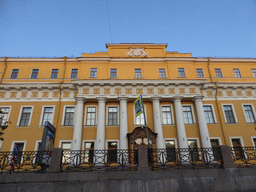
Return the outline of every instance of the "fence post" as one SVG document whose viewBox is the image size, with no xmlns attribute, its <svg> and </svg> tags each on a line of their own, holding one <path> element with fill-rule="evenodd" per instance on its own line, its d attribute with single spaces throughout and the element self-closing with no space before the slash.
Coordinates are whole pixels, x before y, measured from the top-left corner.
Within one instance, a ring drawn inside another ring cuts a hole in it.
<svg viewBox="0 0 256 192">
<path fill-rule="evenodd" d="M 150 171 L 150 168 L 148 164 L 148 148 L 144 146 L 140 147 L 138 149 L 138 169 L 136 170 L 141 171 Z"/>
<path fill-rule="evenodd" d="M 234 164 L 232 159 L 230 147 L 226 145 L 221 145 L 220 148 L 221 158 L 222 164 L 222 168 L 236 168 L 236 165 Z"/>
<path fill-rule="evenodd" d="M 62 148 L 54 148 L 52 151 L 51 161 L 50 162 L 50 166 L 48 170 L 48 172 L 52 173 L 55 172 L 61 172 L 62 155 Z"/>
</svg>

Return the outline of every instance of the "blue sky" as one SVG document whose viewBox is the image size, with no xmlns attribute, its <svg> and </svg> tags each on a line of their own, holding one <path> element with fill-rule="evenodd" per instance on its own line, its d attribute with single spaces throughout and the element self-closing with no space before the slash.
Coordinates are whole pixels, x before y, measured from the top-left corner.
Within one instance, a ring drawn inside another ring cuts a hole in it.
<svg viewBox="0 0 256 192">
<path fill-rule="evenodd" d="M 245 57 L 256 58 L 256 0 L 138 0 L 0 0 L 0 57 L 61 57 L 65 56 L 72 57 L 80 57 L 82 53 L 88 53 L 98 51 L 107 51 L 105 43 L 168 43 L 167 51 L 177 51 L 183 53 L 191 53 L 195 57 Z"/>
</svg>

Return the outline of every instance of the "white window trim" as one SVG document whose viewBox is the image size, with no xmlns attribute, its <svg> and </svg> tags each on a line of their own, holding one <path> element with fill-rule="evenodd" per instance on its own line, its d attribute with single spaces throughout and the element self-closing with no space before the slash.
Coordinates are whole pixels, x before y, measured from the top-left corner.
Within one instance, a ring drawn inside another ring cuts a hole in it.
<svg viewBox="0 0 256 192">
<path fill-rule="evenodd" d="M 120 125 L 119 122 L 119 106 L 117 105 L 107 105 L 106 108 L 106 126 L 108 126 L 115 127 Z M 111 107 L 116 107 L 117 109 L 117 125 L 108 125 L 108 108 L 110 108 Z"/>
<path fill-rule="evenodd" d="M 243 103 L 241 104 L 242 106 L 243 111 L 244 115 L 244 116 L 246 123 L 250 124 L 254 124 L 256 121 L 255 111 L 254 104 L 252 103 Z M 246 116 L 244 108 L 244 105 L 250 105 L 252 109 L 254 118 L 255 120 L 255 122 L 247 122 L 246 120 Z"/>
<path fill-rule="evenodd" d="M 198 148 L 200 148 L 200 145 L 199 138 L 187 138 L 187 143 L 188 145 L 188 141 L 191 140 L 196 140 Z M 202 156 L 201 158 L 201 151 L 199 150 L 198 154 L 199 152 L 199 158 L 201 161 Z M 188 147 L 189 149 L 189 146 Z"/>
<path fill-rule="evenodd" d="M 185 124 L 185 121 L 184 122 L 185 125 L 190 125 L 196 124 L 196 120 L 195 115 L 194 108 L 192 104 L 182 104 L 182 109 L 183 121 L 184 119 L 183 106 L 190 106 L 191 108 L 192 116 L 193 120 L 193 124 L 189 124 Z"/>
<path fill-rule="evenodd" d="M 72 147 L 72 140 L 60 140 L 59 143 L 59 148 L 62 148 L 62 143 L 70 143 Z M 71 149 L 70 148 L 70 150 L 71 150 Z"/>
<path fill-rule="evenodd" d="M 164 138 L 164 142 L 165 142 L 169 140 L 174 140 L 175 145 L 175 149 L 180 147 L 178 147 L 177 138 Z M 166 145 L 165 143 L 165 147 L 166 149 Z"/>
<path fill-rule="evenodd" d="M 42 141 L 40 140 L 36 140 L 35 148 L 34 152 L 35 150 L 36 152 L 39 145 L 39 143 Z"/>
<path fill-rule="evenodd" d="M 113 140 L 109 139 L 111 140 L 106 140 L 105 143 L 105 147 L 106 145 L 105 149 L 108 150 L 108 142 L 117 142 L 117 150 L 119 150 L 119 140 Z"/>
<path fill-rule="evenodd" d="M 19 117 L 17 123 L 16 128 L 19 127 L 28 127 L 29 128 L 31 124 L 31 121 L 33 113 L 34 105 L 22 105 L 20 108 Z M 23 108 L 26 107 L 31 107 L 31 113 L 29 121 L 28 126 L 20 126 L 20 122 L 22 114 Z"/>
<path fill-rule="evenodd" d="M 23 152 L 25 151 L 26 147 L 26 145 L 27 141 L 23 140 L 22 141 L 16 140 L 17 141 L 12 141 L 12 142 L 11 146 L 10 151 L 13 151 L 14 145 L 16 143 L 24 143 Z"/>
<path fill-rule="evenodd" d="M 55 111 L 55 105 L 43 105 L 42 108 L 41 115 L 39 123 L 39 128 L 42 127 L 44 127 L 44 125 L 42 125 L 42 122 L 44 113 L 44 109 L 47 107 L 53 107 L 52 119 L 50 123 L 53 124 L 54 115 Z"/>
<path fill-rule="evenodd" d="M 12 107 L 13 106 L 0 106 L 0 110 L 2 108 L 7 108 L 8 107 L 10 109 L 8 113 L 7 123 L 8 122 L 9 122 L 10 115 Z M 0 148 L 1 148 L 1 147 L 0 146 Z"/>
<path fill-rule="evenodd" d="M 145 126 L 145 124 L 136 124 L 136 118 L 134 104 L 133 106 L 133 110 L 134 116 L 133 114 L 134 118 L 134 125 L 135 127 L 140 126 Z M 145 116 L 147 121 L 147 114 L 146 109 L 146 105 L 144 103 Z"/>
<path fill-rule="evenodd" d="M 167 105 L 164 104 L 159 105 L 161 106 L 160 111 L 161 109 L 160 114 L 161 112 L 161 118 L 162 126 L 175 125 L 174 113 L 173 109 L 173 105 L 171 104 L 165 104 Z M 162 107 L 170 107 L 171 111 L 172 124 L 163 124 L 163 118 Z"/>
<path fill-rule="evenodd" d="M 1 149 L 3 141 L 0 141 L 0 151 L 3 151 Z"/>
<path fill-rule="evenodd" d="M 85 113 L 84 118 L 84 126 L 95 127 L 97 126 L 97 111 L 98 113 L 97 109 L 97 105 L 87 105 L 85 108 L 85 110 L 84 115 Z M 95 108 L 95 125 L 87 125 L 87 108 Z"/>
<path fill-rule="evenodd" d="M 235 106 L 231 103 L 224 103 L 220 104 L 222 105 L 222 111 L 224 115 L 225 119 L 225 123 L 228 124 L 238 124 L 238 121 L 234 107 Z M 235 123 L 227 123 L 227 119 L 225 114 L 224 107 L 226 105 L 230 105 L 231 106 L 235 121 Z"/>
<path fill-rule="evenodd" d="M 239 139 L 240 141 L 241 147 L 244 147 L 244 143 L 242 137 L 229 137 L 230 141 L 230 144 L 233 149 L 233 146 L 232 139 Z M 236 157 L 235 153 L 236 152 L 232 151 L 234 157 Z M 246 155 L 246 153 L 243 154 Z"/>
<path fill-rule="evenodd" d="M 76 109 L 76 105 L 64 105 L 64 108 L 62 118 L 62 122 L 61 127 L 72 127 L 75 125 L 64 125 L 65 116 L 66 108 L 69 107 L 74 107 L 74 119 L 75 121 Z"/>
<path fill-rule="evenodd" d="M 252 146 L 256 147 L 256 145 L 254 145 L 254 139 L 256 139 L 256 136 L 251 136 Z"/>
<path fill-rule="evenodd" d="M 216 114 L 214 109 L 214 105 L 212 104 L 203 104 L 203 106 L 211 106 L 214 120 L 215 123 L 212 124 L 218 124 L 217 121 Z M 213 123 L 208 124 L 210 125 Z"/>
<path fill-rule="evenodd" d="M 82 150 L 85 150 L 85 142 L 94 142 L 94 150 L 95 148 L 96 140 L 82 140 Z"/>
<path fill-rule="evenodd" d="M 210 142 L 212 138 L 213 139 L 214 139 L 219 141 L 219 145 L 222 145 L 221 137 L 210 137 Z"/>
</svg>

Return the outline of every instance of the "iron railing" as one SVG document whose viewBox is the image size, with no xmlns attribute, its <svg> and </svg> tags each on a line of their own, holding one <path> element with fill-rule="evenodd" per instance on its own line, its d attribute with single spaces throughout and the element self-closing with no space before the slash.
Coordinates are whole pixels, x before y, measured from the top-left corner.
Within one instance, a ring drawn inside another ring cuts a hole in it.
<svg viewBox="0 0 256 192">
<path fill-rule="evenodd" d="M 62 162 L 62 171 L 85 171 L 106 170 L 110 170 L 115 171 L 113 170 L 128 171 L 133 171 L 137 170 L 138 162 L 138 151 L 136 150 L 123 150 L 119 149 L 121 150 L 79 150 L 73 151 L 75 150 L 69 150 L 63 151 Z"/>
<path fill-rule="evenodd" d="M 151 168 L 151 170 L 167 170 L 171 169 L 190 168 L 221 168 L 221 159 L 220 148 L 218 147 L 216 148 L 195 148 L 191 149 L 187 148 L 182 148 L 152 149 L 148 151 L 149 161 L 149 165 Z"/>
<path fill-rule="evenodd" d="M 245 167 L 249 167 L 256 166 L 256 147 L 232 147 L 231 150 L 231 155 L 234 163 L 238 168 Z"/>
<path fill-rule="evenodd" d="M 5 172 L 8 173 L 30 172 L 46 172 L 50 164 L 51 154 L 51 152 L 30 151 L 3 151 L 4 152 L 0 152 L 0 166 L 1 174 Z"/>
</svg>

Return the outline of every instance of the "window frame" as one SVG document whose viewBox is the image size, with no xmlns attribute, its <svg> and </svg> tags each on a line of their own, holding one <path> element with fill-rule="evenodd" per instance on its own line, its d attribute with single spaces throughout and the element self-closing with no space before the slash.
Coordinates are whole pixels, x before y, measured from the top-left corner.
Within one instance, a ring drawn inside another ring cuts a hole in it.
<svg viewBox="0 0 256 192">
<path fill-rule="evenodd" d="M 14 142 L 13 140 L 11 146 L 10 151 L 13 151 L 14 145 L 16 143 L 23 143 L 24 145 L 22 152 L 24 152 L 26 148 L 27 141 L 25 140 L 15 140 Z"/>
<path fill-rule="evenodd" d="M 253 78 L 256 78 L 256 68 L 252 68 L 251 70 Z"/>
<path fill-rule="evenodd" d="M 66 108 L 69 107 L 74 107 L 74 118 L 75 120 L 75 114 L 76 116 L 75 112 L 76 114 L 76 105 L 66 105 L 63 107 L 64 111 L 63 109 L 62 121 L 62 125 L 60 126 L 65 127 L 73 127 L 74 126 L 74 123 L 73 124 L 73 125 L 64 125 L 65 119 Z M 73 121 L 74 122 L 74 119 Z"/>
<path fill-rule="evenodd" d="M 185 69 L 183 68 L 178 68 L 178 74 L 179 78 L 186 78 L 186 76 Z M 184 71 L 179 71 L 182 70 Z M 182 76 L 181 74 L 182 72 Z"/>
<path fill-rule="evenodd" d="M 97 68 L 91 68 L 90 71 L 90 78 L 97 78 Z M 94 70 L 96 71 L 93 71 Z"/>
<path fill-rule="evenodd" d="M 117 77 L 117 68 L 110 68 L 110 78 L 112 79 L 116 79 Z M 116 75 L 114 76 L 116 77 L 112 77 L 112 74 Z M 115 72 L 112 72 L 112 70 L 115 70 Z"/>
<path fill-rule="evenodd" d="M 145 126 L 145 118 L 144 120 L 144 124 L 136 124 L 136 116 L 134 106 L 133 104 L 133 109 L 134 123 L 134 127 Z M 146 105 L 144 103 L 144 107 L 146 119 L 147 119 Z M 142 114 L 142 113 L 141 112 L 141 114 Z"/>
<path fill-rule="evenodd" d="M 166 141 L 168 141 L 173 140 L 175 144 L 175 148 L 179 148 L 178 145 L 177 138 L 164 138 L 165 149 L 166 147 Z"/>
<path fill-rule="evenodd" d="M 161 111 L 161 118 L 162 126 L 175 125 L 175 121 L 174 114 L 173 105 L 169 104 L 164 105 L 166 104 L 162 104 L 160 105 L 161 109 L 160 107 Z M 170 107 L 171 117 L 172 124 L 164 124 L 163 119 L 163 112 L 162 108 L 164 107 Z"/>
<path fill-rule="evenodd" d="M 106 126 L 115 126 L 113 127 L 117 126 L 120 126 L 119 121 L 119 106 L 117 105 L 107 105 L 106 110 Z M 108 121 L 109 113 L 109 108 L 117 108 L 117 125 L 109 125 L 109 119 Z"/>
<path fill-rule="evenodd" d="M 195 113 L 193 108 L 194 108 L 192 104 L 182 104 L 182 113 L 185 126 L 186 125 L 191 125 L 196 124 L 196 122 Z M 184 118 L 184 114 L 183 107 L 187 107 L 185 106 L 190 106 L 191 108 L 192 117 L 193 123 L 191 124 L 192 123 L 186 124 Z"/>
<path fill-rule="evenodd" d="M 203 104 L 203 108 L 205 106 L 211 106 L 212 111 L 213 115 L 214 123 L 206 123 L 210 125 L 213 124 L 218 124 L 215 112 L 214 107 L 214 105 L 212 104 Z"/>
<path fill-rule="evenodd" d="M 73 79 L 77 79 L 78 77 L 78 69 L 76 68 L 72 68 L 74 69 L 71 69 L 71 74 L 70 78 Z M 74 73 L 75 75 L 76 73 L 76 77 L 72 77 Z M 76 72 L 74 71 L 73 70 L 76 70 Z"/>
<path fill-rule="evenodd" d="M 221 68 L 215 68 L 215 73 L 216 78 L 223 78 L 223 76 Z M 217 70 L 219 70 L 219 72 L 217 73 L 216 69 Z M 220 74 L 220 76 L 216 75 L 219 74 Z"/>
<path fill-rule="evenodd" d="M 36 140 L 35 146 L 35 150 L 33 151 L 37 151 L 38 147 L 40 142 L 43 142 L 40 140 Z"/>
<path fill-rule="evenodd" d="M 137 79 L 141 79 L 142 77 L 142 69 L 140 68 L 135 68 L 134 71 L 134 78 Z M 136 72 L 136 70 L 140 70 L 140 72 Z M 137 77 L 138 75 L 135 74 L 140 74 L 139 77 Z"/>
<path fill-rule="evenodd" d="M 254 138 L 256 141 L 256 136 L 251 136 L 252 146 L 256 147 L 256 146 L 254 142 Z"/>
<path fill-rule="evenodd" d="M 159 78 L 161 79 L 165 79 L 166 77 L 166 72 L 165 68 L 159 68 L 158 72 L 159 70 Z"/>
<path fill-rule="evenodd" d="M 38 79 L 38 75 L 39 75 L 39 69 L 32 69 L 31 76 L 30 79 Z M 36 78 L 33 77 L 34 73 L 36 73 Z M 34 70 L 37 70 L 37 73 Z M 32 78 L 33 77 L 33 78 Z"/>
<path fill-rule="evenodd" d="M 201 68 L 196 68 L 197 78 L 204 78 L 204 76 L 203 69 Z M 201 76 L 197 75 L 199 74 L 203 75 Z M 197 70 L 201 70 L 200 72 Z"/>
<path fill-rule="evenodd" d="M 210 137 L 210 143 L 212 139 L 213 140 L 218 140 L 219 141 L 219 145 L 222 145 L 221 137 Z"/>
<path fill-rule="evenodd" d="M 59 69 L 52 69 L 51 75 L 51 79 L 58 79 L 58 75 Z M 53 70 L 57 70 L 57 72 L 53 72 Z M 55 77 L 52 76 L 54 75 L 57 74 L 57 76 Z"/>
<path fill-rule="evenodd" d="M 55 105 L 43 105 L 42 108 L 40 117 L 39 126 L 39 127 L 43 127 L 45 125 L 42 125 L 42 123 L 44 115 L 44 109 L 48 107 L 52 107 L 53 109 L 52 115 L 52 119 L 50 123 L 53 124 L 54 115 L 55 111 Z"/>
<path fill-rule="evenodd" d="M 17 79 L 19 71 L 19 69 L 12 69 L 12 72 L 10 78 L 11 79 Z M 14 70 L 17 70 L 17 72 L 14 72 Z M 16 76 L 13 75 L 17 74 L 16 75 Z M 14 78 L 14 77 L 15 77 L 16 78 Z"/>
<path fill-rule="evenodd" d="M 233 70 L 235 78 L 241 78 L 241 76 L 242 78 L 241 73 L 239 68 L 233 68 Z"/>
<path fill-rule="evenodd" d="M 7 122 L 9 122 L 10 115 L 12 107 L 13 106 L 5 105 L 7 106 L 2 105 L 1 104 L 0 109 L 3 108 L 9 108 L 9 111 L 7 117 Z"/>
<path fill-rule="evenodd" d="M 253 103 L 243 103 L 241 104 L 242 106 L 243 111 L 245 119 L 245 120 L 247 124 L 252 124 L 256 123 L 256 119 L 255 110 Z M 247 105 L 251 106 L 252 111 L 254 119 L 254 122 L 247 122 L 246 115 L 244 107 L 245 106 Z"/>
<path fill-rule="evenodd" d="M 59 140 L 59 148 L 62 148 L 62 143 L 70 143 L 71 145 L 70 149 L 71 151 L 72 144 L 72 140 Z"/>
<path fill-rule="evenodd" d="M 97 111 L 98 113 L 97 109 L 97 105 L 89 105 L 85 106 L 85 111 L 84 115 L 85 113 L 84 118 L 84 126 L 97 126 Z M 87 109 L 90 108 L 95 108 L 95 125 L 87 125 L 87 116 L 88 110 Z"/>
<path fill-rule="evenodd" d="M 225 119 L 225 123 L 228 124 L 238 124 L 238 121 L 235 110 L 234 111 L 234 107 L 232 103 L 223 103 L 221 104 L 222 106 L 222 111 L 224 115 Z M 235 122 L 233 123 L 228 123 L 227 120 L 224 108 L 224 106 L 227 106 L 225 105 L 230 105 L 233 113 Z"/>
<path fill-rule="evenodd" d="M 19 127 L 24 127 L 29 128 L 31 124 L 32 117 L 33 113 L 34 105 L 22 105 L 21 104 L 20 109 L 19 115 L 17 123 L 16 128 Z M 23 108 L 25 108 L 26 107 L 31 107 L 31 113 L 28 125 L 26 126 L 20 126 L 20 121 L 22 116 Z"/>
</svg>

